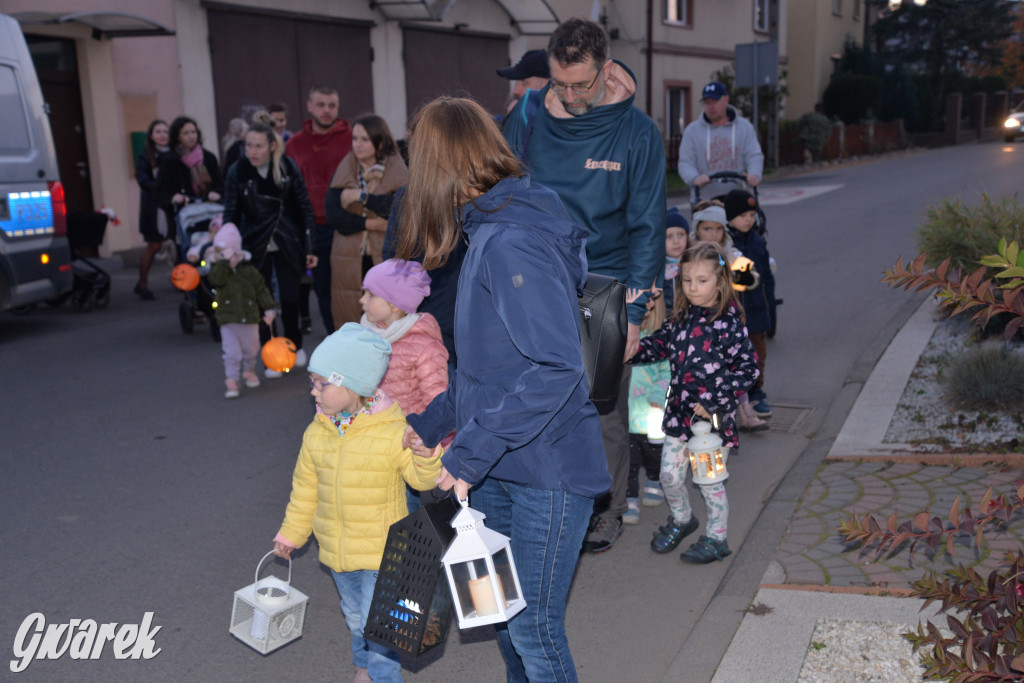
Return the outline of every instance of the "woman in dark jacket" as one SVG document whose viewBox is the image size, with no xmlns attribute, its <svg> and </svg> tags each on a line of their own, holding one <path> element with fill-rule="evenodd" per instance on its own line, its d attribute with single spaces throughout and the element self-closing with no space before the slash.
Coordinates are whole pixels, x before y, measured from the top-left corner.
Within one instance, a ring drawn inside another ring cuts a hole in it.
<svg viewBox="0 0 1024 683">
<path fill-rule="evenodd" d="M 140 258 L 138 281 L 133 291 L 144 300 L 152 300 L 156 297 L 148 288 L 148 275 L 153 259 L 165 240 L 173 238 L 173 222 L 162 209 L 159 201 L 157 171 L 160 157 L 169 151 L 169 129 L 167 123 L 158 119 L 150 123 L 147 131 L 145 147 L 135 159 L 135 176 L 140 188 L 140 200 L 139 229 L 146 243 L 146 247 Z"/>
<path fill-rule="evenodd" d="M 580 345 L 578 297 L 586 280 L 585 229 L 572 221 L 557 194 L 532 182 L 510 150 L 489 113 L 470 99 L 440 98 L 422 107 L 412 124 L 409 184 L 403 202 L 397 257 L 407 259 L 422 252 L 424 267 L 431 269 L 444 262 L 460 242 L 468 242 L 455 301 L 455 340 L 460 363 L 448 386 L 422 413 L 409 415 L 406 442 L 420 456 L 454 429 L 456 436 L 443 456 L 439 486 L 465 499 L 470 488 L 473 508 L 485 514 L 488 527 L 511 538 L 511 549 L 527 606 L 498 630 L 498 641 L 505 659 L 509 681 L 576 681 L 564 625 L 566 600 L 595 498 L 609 490 L 611 480 L 604 455 L 599 415 L 589 396 Z"/>
<path fill-rule="evenodd" d="M 302 175 L 292 160 L 283 155 L 284 144 L 270 126 L 256 122 L 245 136 L 246 152 L 229 170 L 224 197 L 224 221 L 236 223 L 242 235 L 244 249 L 252 253 L 252 263 L 259 268 L 270 288 L 276 275 L 284 333 L 298 348 L 296 366 L 305 367 L 307 357 L 302 345 L 299 311 L 299 289 L 302 276 L 306 270 L 316 267 L 317 258 L 313 253 L 311 238 L 314 222 L 312 210 Z M 269 327 L 260 324 L 261 344 L 270 338 Z M 267 369 L 264 374 L 269 378 L 280 377 L 280 373 Z"/>
<path fill-rule="evenodd" d="M 195 121 L 187 116 L 178 116 L 170 126 L 171 150 L 160 158 L 158 178 L 161 205 L 168 208 L 181 206 L 199 200 L 219 201 L 224 188 L 223 181 L 217 159 L 212 153 L 202 147 L 202 136 Z"/>
</svg>

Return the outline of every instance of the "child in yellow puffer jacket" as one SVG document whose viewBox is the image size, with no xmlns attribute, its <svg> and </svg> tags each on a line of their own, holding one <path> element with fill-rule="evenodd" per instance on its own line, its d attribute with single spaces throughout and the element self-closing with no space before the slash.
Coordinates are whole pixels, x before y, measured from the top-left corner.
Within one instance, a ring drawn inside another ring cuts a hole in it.
<svg viewBox="0 0 1024 683">
<path fill-rule="evenodd" d="M 385 339 L 356 323 L 348 323 L 326 338 L 310 356 L 308 367 L 312 393 L 318 412 L 306 431 L 293 475 L 293 488 L 283 524 L 273 543 L 278 556 L 287 558 L 314 533 L 320 547 L 319 560 L 330 568 L 341 599 L 341 607 L 350 632 L 357 681 L 401 681 L 401 667 L 397 653 L 362 638 L 389 527 L 407 514 L 405 482 L 418 490 L 431 490 L 440 471 L 440 446 L 424 458 L 401 446 L 407 424 L 400 407 L 377 388 L 388 367 L 391 345 Z"/>
</svg>

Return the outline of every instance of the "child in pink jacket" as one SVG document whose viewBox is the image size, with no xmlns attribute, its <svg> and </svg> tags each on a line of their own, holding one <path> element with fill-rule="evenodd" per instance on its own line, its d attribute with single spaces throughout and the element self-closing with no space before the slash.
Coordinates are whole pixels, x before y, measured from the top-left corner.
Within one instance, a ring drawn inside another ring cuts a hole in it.
<svg viewBox="0 0 1024 683">
<path fill-rule="evenodd" d="M 368 271 L 363 280 L 363 291 L 360 301 L 363 311 L 360 323 L 392 344 L 392 353 L 387 371 L 380 385 L 381 390 L 394 400 L 406 415 L 423 412 L 432 399 L 448 387 L 448 353 L 443 343 L 440 328 L 435 318 L 429 313 L 417 313 L 417 308 L 430 292 L 430 278 L 419 262 L 390 259 L 375 266 Z M 407 486 L 407 505 L 410 513 L 419 508 L 419 493 Z"/>
<path fill-rule="evenodd" d="M 432 399 L 447 388 L 448 380 L 447 364 L 448 356 L 437 321 L 430 313 L 416 313 L 421 301 L 430 294 L 430 277 L 418 262 L 392 259 L 383 262 L 370 269 L 364 278 L 361 303 L 363 314 L 360 323 L 391 343 L 393 352 L 380 388 L 398 404 L 406 415 L 423 411 Z"/>
</svg>

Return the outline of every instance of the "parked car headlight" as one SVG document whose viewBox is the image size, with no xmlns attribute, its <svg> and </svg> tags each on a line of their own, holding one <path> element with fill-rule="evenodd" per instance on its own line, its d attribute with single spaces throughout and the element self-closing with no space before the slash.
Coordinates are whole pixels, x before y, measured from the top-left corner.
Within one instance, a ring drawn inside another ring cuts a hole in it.
<svg viewBox="0 0 1024 683">
<path fill-rule="evenodd" d="M 1003 125 L 1008 128 L 1015 127 L 1020 127 L 1021 122 L 1015 118 L 1011 117 L 1005 121 Z"/>
</svg>

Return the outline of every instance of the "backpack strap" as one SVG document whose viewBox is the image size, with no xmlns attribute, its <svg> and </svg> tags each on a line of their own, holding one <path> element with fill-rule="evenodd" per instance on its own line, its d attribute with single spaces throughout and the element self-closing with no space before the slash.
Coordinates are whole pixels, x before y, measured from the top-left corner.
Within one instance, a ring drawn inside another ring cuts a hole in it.
<svg viewBox="0 0 1024 683">
<path fill-rule="evenodd" d="M 527 90 L 523 97 L 525 101 L 520 110 L 524 126 L 521 137 L 518 153 L 519 159 L 525 164 L 527 161 L 527 148 L 533 132 L 537 113 L 541 104 L 540 91 L 531 90 Z"/>
</svg>

